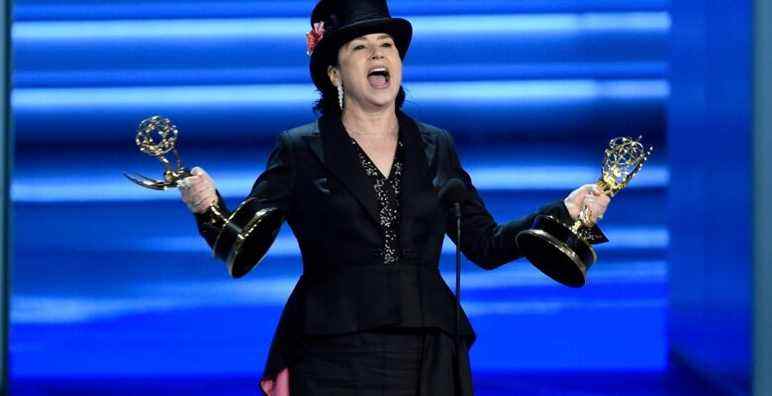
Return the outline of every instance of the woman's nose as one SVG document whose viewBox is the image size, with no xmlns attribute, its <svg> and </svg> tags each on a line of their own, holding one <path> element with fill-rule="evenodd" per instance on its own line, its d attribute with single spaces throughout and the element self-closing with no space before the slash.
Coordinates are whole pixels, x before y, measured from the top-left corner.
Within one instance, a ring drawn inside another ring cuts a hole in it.
<svg viewBox="0 0 772 396">
<path fill-rule="evenodd" d="M 382 51 L 380 47 L 376 47 L 373 51 L 371 55 L 371 59 L 381 59 L 384 57 L 381 51 Z"/>
</svg>

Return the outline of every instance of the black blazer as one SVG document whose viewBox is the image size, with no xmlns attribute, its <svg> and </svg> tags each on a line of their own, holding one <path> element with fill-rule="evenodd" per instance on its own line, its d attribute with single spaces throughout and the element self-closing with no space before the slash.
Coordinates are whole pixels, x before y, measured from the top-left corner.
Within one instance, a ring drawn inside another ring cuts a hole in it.
<svg viewBox="0 0 772 396">
<path fill-rule="evenodd" d="M 262 208 L 275 207 L 286 213 L 286 220 L 298 241 L 302 256 L 303 271 L 284 308 L 271 348 L 264 376 L 272 376 L 298 358 L 300 342 L 304 334 L 333 334 L 358 331 L 380 326 L 435 327 L 455 335 L 455 297 L 441 277 L 439 267 L 442 243 L 446 232 L 455 243 L 455 222 L 438 199 L 438 190 L 451 178 L 461 179 L 473 198 L 462 205 L 462 252 L 472 262 L 485 269 L 494 269 L 521 256 L 515 241 L 516 233 L 530 227 L 536 214 L 551 214 L 565 221 L 571 218 L 560 199 L 523 218 L 498 224 L 486 209 L 468 174 L 460 164 L 451 135 L 446 131 L 414 120 L 400 112 L 398 116 L 400 136 L 406 142 L 400 196 L 400 235 L 401 259 L 397 265 L 385 265 L 380 254 L 384 243 L 377 219 L 377 203 L 373 188 L 357 159 L 355 149 L 348 138 L 339 116 L 323 116 L 315 122 L 282 132 L 269 156 L 266 170 L 256 179 L 249 197 L 257 197 Z M 196 215 L 199 232 L 211 246 L 219 230 L 210 226 L 205 215 Z M 474 342 L 476 335 L 462 310 L 460 332 L 468 347 Z"/>
</svg>

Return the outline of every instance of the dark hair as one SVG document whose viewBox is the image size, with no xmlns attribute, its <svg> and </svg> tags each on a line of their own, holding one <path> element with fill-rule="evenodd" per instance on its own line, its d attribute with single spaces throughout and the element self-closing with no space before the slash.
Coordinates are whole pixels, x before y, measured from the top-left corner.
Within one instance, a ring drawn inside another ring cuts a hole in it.
<svg viewBox="0 0 772 396">
<path fill-rule="evenodd" d="M 316 113 L 321 115 L 330 114 L 341 114 L 340 104 L 339 106 L 337 88 L 330 83 L 326 83 L 323 89 L 317 89 L 320 94 L 320 99 L 315 102 L 313 109 Z M 400 86 L 395 105 L 397 110 L 401 109 L 406 97 L 405 91 L 402 86 Z M 333 67 L 338 67 L 337 63 Z"/>
</svg>

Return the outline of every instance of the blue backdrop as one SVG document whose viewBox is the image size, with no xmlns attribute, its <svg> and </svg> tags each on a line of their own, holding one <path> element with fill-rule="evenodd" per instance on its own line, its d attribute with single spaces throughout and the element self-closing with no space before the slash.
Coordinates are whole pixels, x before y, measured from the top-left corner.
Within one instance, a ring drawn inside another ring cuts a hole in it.
<svg viewBox="0 0 772 396">
<path fill-rule="evenodd" d="M 207 168 L 232 208 L 248 193 L 278 132 L 314 119 L 311 106 L 316 96 L 308 74 L 304 35 L 313 1 L 176 1 L 18 0 L 13 35 L 15 65 L 13 103 L 16 120 L 16 158 L 13 181 L 15 233 L 11 326 L 11 375 L 16 387 L 26 393 L 123 394 L 202 391 L 217 386 L 217 394 L 253 394 L 280 311 L 301 269 L 297 244 L 286 226 L 261 266 L 241 280 L 229 280 L 222 263 L 215 261 L 176 191 L 158 192 L 138 188 L 120 175 L 125 170 L 160 177 L 160 164 L 136 150 L 133 140 L 138 121 L 155 113 L 170 117 L 181 130 L 179 149 L 187 165 Z M 665 119 L 669 94 L 669 4 L 663 0 L 393 1 L 391 14 L 408 18 L 414 24 L 414 40 L 405 64 L 406 111 L 422 120 L 449 129 L 459 143 L 462 162 L 495 218 L 502 221 L 521 216 L 599 176 L 602 151 L 611 136 L 643 134 L 656 153 L 638 177 L 615 199 L 601 225 L 612 242 L 601 246 L 587 287 L 576 290 L 556 285 L 522 259 L 488 273 L 466 262 L 463 277 L 463 305 L 480 337 L 470 353 L 477 387 L 481 395 L 512 394 L 650 394 L 674 388 L 668 377 L 666 331 L 668 280 L 665 192 L 669 183 Z M 448 240 L 444 245 L 443 276 L 452 285 L 454 245 Z"/>
</svg>

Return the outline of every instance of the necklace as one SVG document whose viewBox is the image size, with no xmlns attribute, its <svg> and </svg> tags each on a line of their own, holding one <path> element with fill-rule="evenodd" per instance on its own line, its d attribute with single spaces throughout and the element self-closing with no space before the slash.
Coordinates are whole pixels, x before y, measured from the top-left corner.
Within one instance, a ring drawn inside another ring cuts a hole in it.
<svg viewBox="0 0 772 396">
<path fill-rule="evenodd" d="M 348 134 L 353 138 L 357 138 L 366 137 L 371 138 L 380 134 L 378 133 L 363 133 L 352 129 L 347 127 L 344 123 L 344 127 Z M 395 122 L 394 126 L 388 133 L 381 135 L 384 138 L 388 138 L 396 136 L 399 128 L 399 124 Z"/>
</svg>

